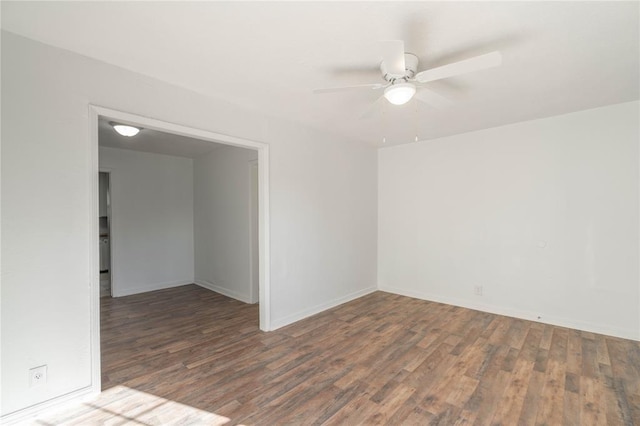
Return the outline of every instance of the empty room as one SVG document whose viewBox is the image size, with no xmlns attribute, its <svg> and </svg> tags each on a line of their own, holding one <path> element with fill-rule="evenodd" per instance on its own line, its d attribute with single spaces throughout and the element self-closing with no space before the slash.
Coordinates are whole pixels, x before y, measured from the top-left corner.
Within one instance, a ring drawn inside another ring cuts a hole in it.
<svg viewBox="0 0 640 426">
<path fill-rule="evenodd" d="M 0 412 L 2 424 L 155 424 L 258 425 L 459 424 L 640 425 L 640 2 L 33 2 L 1 2 L 1 186 Z M 117 125 L 130 125 L 131 136 L 116 134 Z"/>
</svg>

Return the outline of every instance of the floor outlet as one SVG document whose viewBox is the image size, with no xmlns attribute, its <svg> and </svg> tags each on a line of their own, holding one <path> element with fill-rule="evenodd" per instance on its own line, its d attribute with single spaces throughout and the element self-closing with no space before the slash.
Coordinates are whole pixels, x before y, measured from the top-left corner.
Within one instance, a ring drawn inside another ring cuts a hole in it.
<svg viewBox="0 0 640 426">
<path fill-rule="evenodd" d="M 29 386 L 30 388 L 38 386 L 47 383 L 47 365 L 43 365 L 41 366 L 35 367 L 29 370 Z"/>
</svg>

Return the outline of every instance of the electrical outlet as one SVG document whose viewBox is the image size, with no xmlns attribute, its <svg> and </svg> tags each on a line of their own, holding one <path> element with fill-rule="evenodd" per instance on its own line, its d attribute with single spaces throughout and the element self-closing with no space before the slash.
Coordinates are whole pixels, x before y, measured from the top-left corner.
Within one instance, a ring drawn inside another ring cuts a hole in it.
<svg viewBox="0 0 640 426">
<path fill-rule="evenodd" d="M 47 365 L 41 365 L 43 366 L 34 367 L 29 370 L 29 386 L 30 388 L 44 384 L 47 382 Z"/>
<path fill-rule="evenodd" d="M 478 285 L 474 286 L 474 294 L 478 296 L 482 296 L 483 294 L 483 287 L 481 285 Z"/>
</svg>

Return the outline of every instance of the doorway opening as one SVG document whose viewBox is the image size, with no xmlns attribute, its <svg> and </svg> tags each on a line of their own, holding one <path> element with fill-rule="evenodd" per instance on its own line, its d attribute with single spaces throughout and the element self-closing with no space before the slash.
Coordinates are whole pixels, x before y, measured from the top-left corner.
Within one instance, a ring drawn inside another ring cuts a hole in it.
<svg viewBox="0 0 640 426">
<path fill-rule="evenodd" d="M 92 279 L 92 354 L 92 386 L 95 392 L 100 392 L 101 385 L 100 348 L 100 295 L 106 296 L 107 292 L 116 297 L 126 295 L 127 289 L 121 287 L 117 281 L 124 271 L 118 265 L 118 253 L 114 251 L 114 235 L 118 242 L 121 237 L 132 230 L 123 229 L 117 210 L 123 201 L 122 195 L 115 186 L 123 177 L 120 169 L 112 168 L 111 173 L 103 177 L 99 172 L 105 168 L 99 161 L 99 128 L 102 122 L 108 120 L 141 127 L 149 131 L 162 132 L 178 137 L 198 139 L 202 144 L 222 145 L 228 148 L 235 147 L 251 151 L 257 154 L 255 159 L 245 163 L 243 174 L 248 182 L 247 187 L 250 196 L 244 199 L 249 207 L 245 224 L 248 229 L 248 237 L 245 241 L 248 247 L 250 263 L 247 273 L 250 283 L 248 300 L 244 300 L 231 294 L 226 295 L 251 303 L 259 302 L 259 328 L 264 331 L 270 330 L 269 266 L 268 167 L 268 144 L 214 133 L 95 106 L 90 106 L 90 116 L 93 163 L 93 180 L 95 231 L 95 237 L 92 243 L 94 279 Z M 100 244 L 110 245 L 108 268 L 105 256 L 100 256 Z M 101 195 L 100 182 L 108 183 L 108 189 Z M 206 282 L 200 283 L 195 276 L 191 281 L 203 287 L 208 287 Z M 109 273 L 109 290 L 105 284 L 105 275 L 100 274 Z M 164 288 L 188 283 L 172 282 Z M 148 239 L 150 250 L 154 245 L 153 237 Z M 101 205 L 101 200 L 107 208 L 105 212 Z M 212 290 L 220 292 L 214 283 Z M 106 234 L 108 242 L 102 241 Z M 114 185 L 114 174 L 118 179 Z M 117 269 L 118 276 L 112 273 Z M 104 230 L 106 224 L 107 232 L 99 232 Z M 108 201 L 103 201 L 106 194 Z M 162 207 L 155 210 L 163 211 Z"/>
<path fill-rule="evenodd" d="M 112 297 L 111 276 L 111 272 L 110 231 L 111 227 L 110 222 L 110 172 L 104 171 L 99 171 L 99 241 L 100 283 L 100 297 Z"/>
</svg>

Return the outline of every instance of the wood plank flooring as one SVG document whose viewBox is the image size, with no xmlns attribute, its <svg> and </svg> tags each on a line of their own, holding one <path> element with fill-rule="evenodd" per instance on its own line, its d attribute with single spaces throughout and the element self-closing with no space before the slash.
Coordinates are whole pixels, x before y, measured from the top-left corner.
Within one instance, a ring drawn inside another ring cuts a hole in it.
<svg viewBox="0 0 640 426">
<path fill-rule="evenodd" d="M 267 425 L 294 424 L 355 425 L 359 424 L 446 425 L 484 424 L 521 425 L 640 425 L 640 343 L 378 292 L 267 334 L 258 330 L 258 306 L 248 305 L 192 285 L 155 292 L 102 301 L 102 333 L 103 393 L 93 402 L 38 419 L 40 425 L 141 424 L 250 424 Z"/>
</svg>

